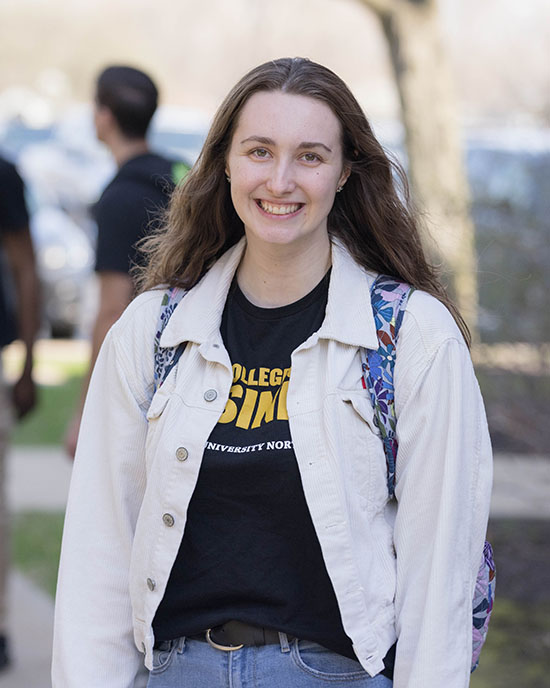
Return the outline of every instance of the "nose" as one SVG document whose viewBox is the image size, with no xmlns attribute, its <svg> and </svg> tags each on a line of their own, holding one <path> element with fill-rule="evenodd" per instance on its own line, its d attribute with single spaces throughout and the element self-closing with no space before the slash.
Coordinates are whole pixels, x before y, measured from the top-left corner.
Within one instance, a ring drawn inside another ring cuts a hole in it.
<svg viewBox="0 0 550 688">
<path fill-rule="evenodd" d="M 295 189 L 296 185 L 293 169 L 291 161 L 287 161 L 279 159 L 273 162 L 273 164 L 270 168 L 268 178 L 266 182 L 266 189 L 274 196 L 283 196 L 290 193 Z"/>
</svg>

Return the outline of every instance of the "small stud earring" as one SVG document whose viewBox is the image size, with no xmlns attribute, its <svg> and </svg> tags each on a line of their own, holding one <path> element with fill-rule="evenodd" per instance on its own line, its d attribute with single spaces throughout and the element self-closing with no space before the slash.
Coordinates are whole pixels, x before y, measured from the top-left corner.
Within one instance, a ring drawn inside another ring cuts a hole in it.
<svg viewBox="0 0 550 688">
<path fill-rule="evenodd" d="M 231 179 L 229 175 L 226 175 L 226 179 L 228 183 L 231 183 Z"/>
<path fill-rule="evenodd" d="M 340 186 L 336 189 L 337 194 L 343 190 L 344 186 L 342 185 Z"/>
</svg>

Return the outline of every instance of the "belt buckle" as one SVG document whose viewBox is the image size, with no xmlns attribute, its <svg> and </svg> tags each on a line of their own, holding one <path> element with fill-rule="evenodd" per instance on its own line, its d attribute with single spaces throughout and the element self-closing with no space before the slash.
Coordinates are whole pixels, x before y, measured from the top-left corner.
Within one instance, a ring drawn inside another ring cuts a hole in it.
<svg viewBox="0 0 550 688">
<path fill-rule="evenodd" d="M 208 628 L 205 634 L 206 640 L 210 646 L 214 647 L 213 648 L 221 651 L 230 652 L 241 649 L 245 646 L 242 644 L 235 646 L 227 646 L 216 643 L 211 637 L 210 633 L 212 629 Z"/>
</svg>

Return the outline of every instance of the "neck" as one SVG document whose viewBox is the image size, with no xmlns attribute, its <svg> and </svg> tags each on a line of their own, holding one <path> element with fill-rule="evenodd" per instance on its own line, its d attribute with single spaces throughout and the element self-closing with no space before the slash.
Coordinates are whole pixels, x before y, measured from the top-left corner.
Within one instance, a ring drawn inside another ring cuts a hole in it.
<svg viewBox="0 0 550 688">
<path fill-rule="evenodd" d="M 149 152 L 148 142 L 144 139 L 128 139 L 121 137 L 113 137 L 107 144 L 119 168 L 126 162 L 132 158 L 145 153 Z"/>
<path fill-rule="evenodd" d="M 240 289 L 251 303 L 264 308 L 275 308 L 293 303 L 309 293 L 321 280 L 331 265 L 331 254 L 330 241 L 326 235 L 326 241 L 310 245 L 299 251 L 290 246 L 269 245 L 260 247 L 249 241 L 237 272 L 237 279 Z"/>
</svg>

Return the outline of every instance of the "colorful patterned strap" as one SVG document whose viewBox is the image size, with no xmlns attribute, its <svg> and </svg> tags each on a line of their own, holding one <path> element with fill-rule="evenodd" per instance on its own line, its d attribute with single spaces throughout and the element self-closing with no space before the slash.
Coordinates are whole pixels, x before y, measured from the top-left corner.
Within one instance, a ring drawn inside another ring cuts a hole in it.
<svg viewBox="0 0 550 688">
<path fill-rule="evenodd" d="M 496 569 L 493 557 L 493 551 L 490 543 L 486 541 L 484 547 L 482 559 L 477 576 L 473 600 L 472 652 L 472 660 L 471 671 L 473 672 L 478 665 L 481 651 L 487 635 L 491 615 L 494 603 L 496 583 Z"/>
<path fill-rule="evenodd" d="M 408 298 L 414 289 L 409 285 L 384 275 L 378 275 L 371 288 L 371 299 L 379 346 L 377 350 L 372 349 L 362 350 L 363 387 L 369 391 L 374 410 L 374 417 L 380 431 L 386 457 L 388 491 L 391 498 L 394 494 L 397 451 L 395 401 L 394 388 L 394 369 L 397 339 Z"/>
<path fill-rule="evenodd" d="M 389 498 L 394 495 L 397 452 L 395 398 L 393 381 L 397 339 L 408 298 L 413 290 L 410 286 L 385 276 L 378 276 L 371 289 L 371 298 L 379 345 L 378 350 L 368 350 L 362 354 L 363 382 L 364 387 L 369 390 L 373 404 L 375 420 L 380 430 L 386 457 Z M 489 542 L 485 542 L 483 554 L 477 576 L 473 600 L 472 637 L 472 651 L 471 672 L 478 666 L 480 653 L 486 638 L 495 595 L 496 573 L 492 548 Z"/>
<path fill-rule="evenodd" d="M 163 296 L 155 333 L 154 344 L 154 392 L 162 385 L 169 373 L 177 363 L 184 349 L 182 345 L 175 347 L 161 347 L 160 342 L 161 336 L 171 316 L 187 291 L 177 287 L 172 287 L 167 289 Z"/>
</svg>

